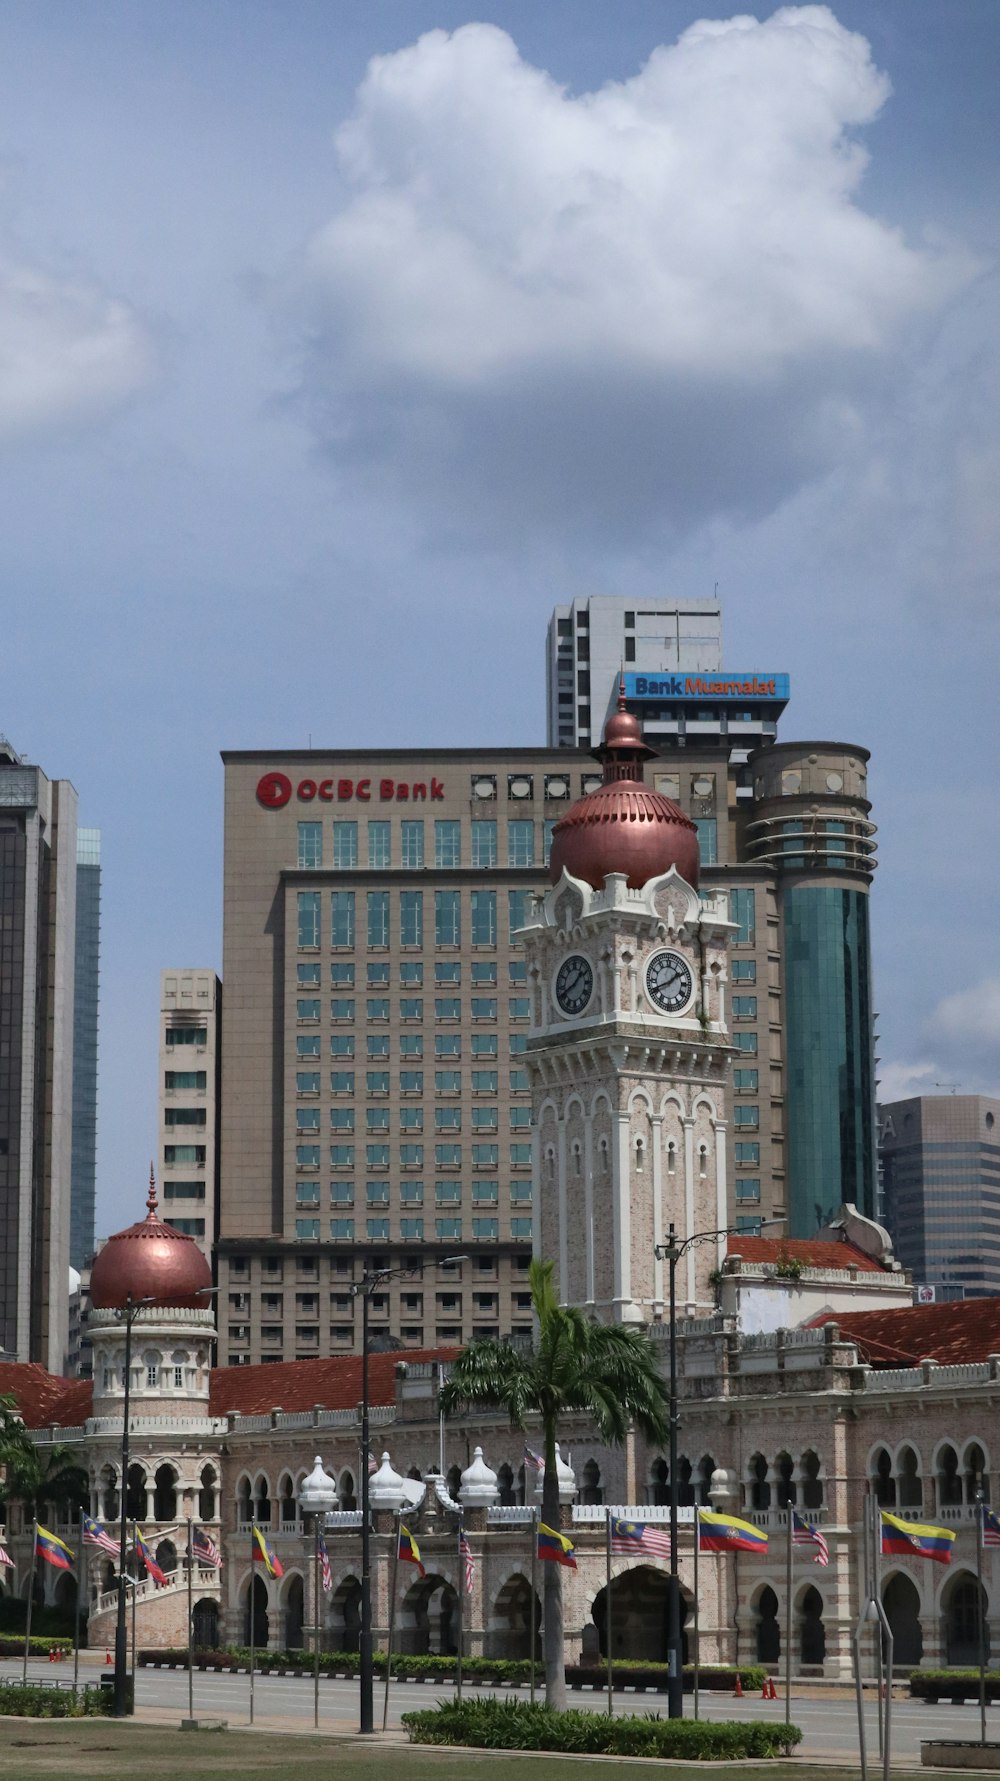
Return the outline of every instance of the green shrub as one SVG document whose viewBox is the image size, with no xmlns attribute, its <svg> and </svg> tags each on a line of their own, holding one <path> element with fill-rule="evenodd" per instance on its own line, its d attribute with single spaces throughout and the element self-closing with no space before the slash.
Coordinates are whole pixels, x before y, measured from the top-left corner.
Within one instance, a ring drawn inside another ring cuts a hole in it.
<svg viewBox="0 0 1000 1781">
<path fill-rule="evenodd" d="M 412 1743 L 454 1745 L 485 1749 L 531 1750 L 697 1760 L 767 1759 L 778 1755 L 801 1740 L 801 1730 L 794 1725 L 760 1721 L 716 1722 L 662 1719 L 659 1715 L 612 1717 L 599 1713 L 574 1710 L 558 1713 L 540 1705 L 490 1696 L 403 1714 L 402 1722 Z"/>
<path fill-rule="evenodd" d="M 4 1681 L 0 1683 L 0 1716 L 13 1716 L 37 1718 L 70 1718 L 99 1715 L 110 1711 L 111 1705 L 110 1697 L 111 1691 L 89 1686 L 80 1689 L 47 1687 L 43 1684 L 24 1684 Z"/>
<path fill-rule="evenodd" d="M 62 1642 L 68 1639 L 72 1643 L 74 1632 L 75 1618 L 72 1611 L 50 1607 L 42 1607 L 35 1604 L 32 1610 L 32 1634 L 50 1637 Z M 0 1633 L 11 1635 L 21 1632 L 23 1649 L 23 1636 L 26 1626 L 26 1602 L 12 1596 L 0 1596 Z M 81 1643 L 86 1642 L 86 1620 L 81 1622 Z"/>
<path fill-rule="evenodd" d="M 975 1669 L 956 1669 L 913 1671 L 910 1676 L 910 1692 L 916 1698 L 925 1699 L 932 1703 L 942 1696 L 959 1700 L 979 1699 L 979 1671 Z M 986 1671 L 985 1680 L 987 1700 L 993 1701 L 1000 1700 L 1000 1671 Z"/>
<path fill-rule="evenodd" d="M 58 1648 L 68 1652 L 72 1656 L 73 1643 L 72 1638 L 36 1638 L 33 1633 L 29 1646 L 29 1656 L 47 1657 L 53 1648 Z M 23 1632 L 20 1638 L 0 1636 L 0 1657 L 14 1657 L 19 1658 L 23 1656 L 25 1643 Z"/>
</svg>

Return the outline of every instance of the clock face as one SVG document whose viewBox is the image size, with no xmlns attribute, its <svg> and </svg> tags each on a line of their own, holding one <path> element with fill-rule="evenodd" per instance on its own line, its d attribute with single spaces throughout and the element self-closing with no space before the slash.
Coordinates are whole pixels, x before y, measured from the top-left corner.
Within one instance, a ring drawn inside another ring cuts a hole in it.
<svg viewBox="0 0 1000 1781">
<path fill-rule="evenodd" d="M 571 955 L 563 961 L 559 968 L 555 982 L 555 994 L 558 1005 L 563 1012 L 569 1015 L 580 1014 L 590 1001 L 594 985 L 593 969 L 587 959 L 580 955 Z"/>
<path fill-rule="evenodd" d="M 693 978 L 689 965 L 681 955 L 672 951 L 663 951 L 655 954 L 648 963 L 646 971 L 646 986 L 648 995 L 655 1006 L 667 1013 L 677 1012 L 688 1004 L 693 992 Z"/>
</svg>

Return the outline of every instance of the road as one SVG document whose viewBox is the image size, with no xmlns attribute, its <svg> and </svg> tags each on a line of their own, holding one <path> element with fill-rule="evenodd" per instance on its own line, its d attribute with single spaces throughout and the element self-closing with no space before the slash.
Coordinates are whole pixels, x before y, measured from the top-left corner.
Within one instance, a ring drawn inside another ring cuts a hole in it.
<svg viewBox="0 0 1000 1781">
<path fill-rule="evenodd" d="M 929 1706 L 903 1696 L 901 1690 L 892 1707 L 892 1749 L 894 1762 L 919 1765 L 921 1739 L 943 1737 L 979 1740 L 979 1704 Z M 818 1698 L 797 1696 L 793 1688 L 791 1718 L 805 1733 L 799 1753 L 815 1758 L 857 1760 L 858 1737 L 855 1701 L 845 1696 Z M 254 1687 L 255 1722 L 266 1729 L 297 1731 L 313 1730 L 313 1679 L 256 1675 Z M 226 1720 L 235 1727 L 249 1724 L 250 1687 L 248 1674 L 194 1672 L 194 1716 Z M 188 1715 L 188 1676 L 182 1671 L 139 1669 L 136 1690 L 136 1712 L 172 1721 Z M 358 1683 L 320 1678 L 320 1730 L 341 1731 L 357 1728 Z M 783 1698 L 768 1703 L 753 1696 L 701 1695 L 702 1718 L 784 1720 Z M 387 1725 L 398 1729 L 401 1713 L 433 1704 L 449 1692 L 443 1684 L 392 1683 Z M 616 1691 L 615 1710 L 619 1713 L 666 1713 L 665 1696 Z M 72 1662 L 59 1666 L 34 1661 L 28 1665 L 31 1681 L 71 1683 Z M 876 1708 L 873 1700 L 866 1708 L 868 1751 L 873 1760 L 878 1752 Z M 594 1692 L 572 1693 L 571 1704 L 598 1709 L 606 1698 Z M 20 1660 L 0 1659 L 0 1680 L 13 1681 L 21 1678 Z M 1000 1740 L 1000 1705 L 988 1708 L 987 1737 Z M 92 1682 L 105 1672 L 89 1660 L 81 1664 L 81 1682 Z M 376 1726 L 382 1723 L 384 1683 L 376 1678 Z M 528 1699 L 528 1690 L 497 1690 Z M 685 1714 L 691 1716 L 692 1698 L 685 1696 Z"/>
</svg>

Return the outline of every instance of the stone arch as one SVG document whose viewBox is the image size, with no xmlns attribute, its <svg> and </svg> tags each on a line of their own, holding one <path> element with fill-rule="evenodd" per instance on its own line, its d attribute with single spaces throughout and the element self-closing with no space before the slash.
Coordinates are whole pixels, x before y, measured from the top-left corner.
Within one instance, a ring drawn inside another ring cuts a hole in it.
<svg viewBox="0 0 1000 1781">
<path fill-rule="evenodd" d="M 711 1507 L 710 1489 L 712 1477 L 716 1469 L 716 1462 L 710 1454 L 704 1454 L 698 1462 L 695 1474 L 695 1495 L 696 1503 L 703 1507 Z"/>
<path fill-rule="evenodd" d="M 599 1466 L 594 1459 L 590 1458 L 584 1464 L 581 1481 L 580 1500 L 583 1504 L 600 1505 L 604 1500 L 604 1492 L 601 1486 L 601 1475 Z"/>
<path fill-rule="evenodd" d="M 963 1480 L 959 1467 L 957 1444 L 949 1440 L 940 1442 L 935 1450 L 934 1469 L 937 1491 L 937 1508 L 960 1505 L 962 1501 Z"/>
<path fill-rule="evenodd" d="M 161 1370 L 163 1366 L 163 1357 L 159 1349 L 149 1347 L 143 1351 L 140 1366 L 140 1390 L 160 1390 L 161 1378 Z"/>
<path fill-rule="evenodd" d="M 799 1467 L 802 1495 L 802 1506 L 806 1509 L 818 1509 L 823 1506 L 824 1492 L 820 1458 L 813 1449 L 808 1449 L 800 1456 Z"/>
<path fill-rule="evenodd" d="M 805 1668 L 822 1667 L 826 1654 L 826 1637 L 823 1617 L 824 1603 L 822 1594 L 815 1584 L 809 1583 L 800 1590 L 795 1604 L 799 1651 L 801 1665 Z"/>
<path fill-rule="evenodd" d="M 354 1475 L 350 1468 L 345 1468 L 338 1479 L 337 1492 L 341 1510 L 346 1511 L 356 1510 L 357 1506 L 356 1487 Z"/>
<path fill-rule="evenodd" d="M 329 1649 L 335 1651 L 358 1652 L 360 1641 L 361 1604 L 361 1581 L 351 1572 L 339 1579 L 331 1592 L 326 1612 L 326 1626 L 329 1636 Z"/>
<path fill-rule="evenodd" d="M 445 1481 L 448 1494 L 456 1501 L 459 1497 L 461 1488 L 462 1474 L 460 1466 L 453 1464 L 448 1470 Z"/>
<path fill-rule="evenodd" d="M 513 1469 L 506 1461 L 499 1466 L 497 1474 L 498 1498 L 499 1504 L 505 1506 L 513 1506 L 515 1502 Z"/>
<path fill-rule="evenodd" d="M 978 1440 L 967 1442 L 963 1450 L 961 1462 L 964 1496 L 967 1503 L 975 1503 L 977 1490 L 981 1490 L 983 1501 L 990 1502 L 988 1460 L 984 1445 Z"/>
<path fill-rule="evenodd" d="M 177 1572 L 178 1566 L 178 1558 L 176 1546 L 170 1538 L 159 1541 L 154 1555 L 156 1563 L 162 1571 L 169 1576 Z"/>
<path fill-rule="evenodd" d="M 882 1508 L 892 1508 L 896 1506 L 896 1480 L 894 1475 L 891 1455 L 884 1445 L 880 1444 L 873 1449 L 869 1459 L 868 1473 L 876 1500 Z"/>
<path fill-rule="evenodd" d="M 253 1490 L 254 1512 L 255 1519 L 262 1528 L 270 1528 L 272 1510 L 269 1481 L 265 1472 L 259 1472 L 255 1480 Z"/>
<path fill-rule="evenodd" d="M 296 1525 L 298 1518 L 298 1504 L 296 1498 L 295 1480 L 291 1474 L 286 1471 L 279 1480 L 278 1490 L 279 1524 L 282 1528 Z"/>
<path fill-rule="evenodd" d="M 899 1508 L 921 1509 L 923 1505 L 923 1482 L 920 1472 L 920 1457 L 912 1443 L 906 1442 L 899 1449 L 896 1456 L 895 1465 L 897 1481 L 897 1499 Z"/>
<path fill-rule="evenodd" d="M 167 1522 L 177 1520 L 177 1494 L 178 1472 L 172 1464 L 164 1462 L 157 1468 L 154 1477 L 153 1519 L 159 1522 Z"/>
<path fill-rule="evenodd" d="M 214 1466 L 209 1463 L 202 1468 L 199 1481 L 198 1504 L 199 1519 L 204 1522 L 214 1521 L 216 1517 L 218 1475 Z"/>
<path fill-rule="evenodd" d="M 147 1474 L 144 1466 L 138 1462 L 133 1462 L 128 1469 L 125 1510 L 126 1519 L 137 1521 L 145 1521 L 147 1517 Z"/>
<path fill-rule="evenodd" d="M 117 1467 L 109 1462 L 102 1466 L 98 1475 L 98 1518 L 115 1523 L 119 1517 L 119 1473 Z"/>
<path fill-rule="evenodd" d="M 667 1605 L 669 1582 L 667 1570 L 644 1561 L 627 1561 L 612 1577 L 612 1636 L 614 1661 L 646 1660 L 667 1662 Z M 591 1617 L 597 1629 L 602 1657 L 607 1657 L 607 1585 L 594 1591 L 590 1604 Z M 690 1593 L 681 1585 L 680 1604 L 682 1626 L 683 1662 L 689 1661 L 687 1623 L 691 1600 Z"/>
<path fill-rule="evenodd" d="M 284 1649 L 289 1650 L 301 1650 L 304 1642 L 303 1631 L 304 1627 L 305 1597 L 303 1577 L 297 1571 L 286 1575 L 282 1580 L 280 1603 L 283 1617 Z"/>
<path fill-rule="evenodd" d="M 253 1517 L 253 1497 L 251 1480 L 247 1474 L 243 1472 L 237 1481 L 236 1502 L 236 1517 L 238 1525 L 249 1525 Z"/>
<path fill-rule="evenodd" d="M 541 1657 L 541 1601 L 536 1593 L 533 1612 L 529 1579 L 520 1571 L 514 1571 L 506 1578 L 495 1597 L 486 1634 L 486 1654 L 493 1659 L 525 1659 L 531 1657 L 533 1630 L 536 1658 Z"/>
<path fill-rule="evenodd" d="M 768 1478 L 768 1467 L 766 1457 L 758 1451 L 750 1457 L 747 1473 L 747 1495 L 748 1505 L 752 1510 L 765 1511 L 769 1509 L 771 1502 L 771 1487 Z"/>
<path fill-rule="evenodd" d="M 769 1584 L 762 1584 L 753 1594 L 750 1605 L 753 1618 L 755 1659 L 758 1663 L 775 1664 L 781 1659 L 781 1631 L 778 1610 L 778 1599 L 774 1590 Z"/>
<path fill-rule="evenodd" d="M 113 1589 L 116 1575 L 116 1567 L 110 1558 L 106 1558 L 101 1561 L 99 1577 L 99 1592 L 103 1594 L 108 1593 Z"/>
<path fill-rule="evenodd" d="M 219 1645 L 219 1630 L 220 1610 L 218 1601 L 212 1598 L 201 1598 L 195 1602 L 192 1614 L 192 1637 L 194 1648 L 200 1650 L 217 1649 Z"/>
<path fill-rule="evenodd" d="M 894 1667 L 914 1667 L 921 1662 L 923 1654 L 923 1637 L 920 1594 L 912 1578 L 904 1571 L 896 1571 L 883 1581 L 882 1590 L 883 1606 L 893 1634 L 894 1645 L 893 1656 Z"/>
<path fill-rule="evenodd" d="M 666 1506 L 669 1502 L 669 1468 L 665 1459 L 659 1457 L 651 1461 L 648 1484 L 648 1501 L 653 1506 Z"/>
<path fill-rule="evenodd" d="M 695 1502 L 694 1468 L 690 1459 L 685 1453 L 678 1457 L 677 1486 L 677 1500 L 679 1506 L 692 1507 Z"/>
<path fill-rule="evenodd" d="M 964 1569 L 945 1580 L 941 1590 L 940 1607 L 944 1663 L 950 1667 L 970 1667 L 979 1665 L 981 1639 L 985 1638 L 986 1656 L 988 1662 L 990 1638 L 988 1603 L 985 1588 L 980 1585 L 974 1573 Z"/>
<path fill-rule="evenodd" d="M 56 1576 L 52 1593 L 52 1603 L 55 1608 L 68 1612 L 75 1609 L 77 1598 L 77 1582 L 75 1574 L 71 1572 L 61 1571 Z"/>
<path fill-rule="evenodd" d="M 268 1590 L 263 1578 L 255 1571 L 252 1575 L 248 1574 L 241 1584 L 240 1593 L 243 1645 L 248 1646 L 252 1643 L 259 1649 L 267 1647 L 269 1640 L 268 1609 Z M 251 1636 L 251 1612 L 253 1616 L 253 1632 Z"/>
<path fill-rule="evenodd" d="M 457 1648 L 457 1622 L 458 1600 L 454 1584 L 441 1574 L 429 1572 L 424 1578 L 417 1579 L 405 1590 L 397 1610 L 400 1655 L 455 1655 Z"/>
<path fill-rule="evenodd" d="M 776 1479 L 775 1491 L 777 1507 L 785 1509 L 796 1504 L 797 1494 L 793 1460 L 790 1454 L 784 1451 L 776 1456 L 772 1469 Z"/>
<path fill-rule="evenodd" d="M 592 1119 L 602 1113 L 609 1117 L 613 1110 L 611 1100 L 605 1088 L 599 1086 L 593 1094 L 590 1106 L 590 1113 Z"/>
</svg>

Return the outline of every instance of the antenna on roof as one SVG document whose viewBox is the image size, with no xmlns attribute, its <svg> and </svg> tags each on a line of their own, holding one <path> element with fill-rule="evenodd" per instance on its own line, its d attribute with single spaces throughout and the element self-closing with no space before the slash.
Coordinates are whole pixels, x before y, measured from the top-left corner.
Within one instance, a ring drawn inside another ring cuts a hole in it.
<svg viewBox="0 0 1000 1781">
<path fill-rule="evenodd" d="M 954 1096 L 962 1086 L 962 1083 L 935 1082 L 931 1085 L 938 1089 L 949 1091 Z"/>
</svg>

